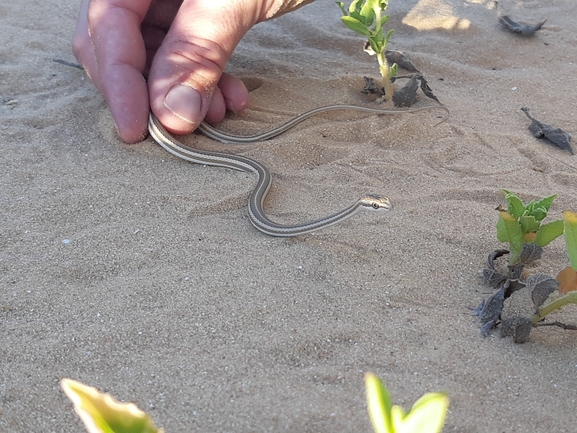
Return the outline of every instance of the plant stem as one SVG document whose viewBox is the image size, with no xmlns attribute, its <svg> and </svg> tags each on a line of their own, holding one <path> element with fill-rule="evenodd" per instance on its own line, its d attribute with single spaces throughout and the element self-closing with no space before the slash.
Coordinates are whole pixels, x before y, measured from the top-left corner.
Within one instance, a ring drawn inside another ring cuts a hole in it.
<svg viewBox="0 0 577 433">
<path fill-rule="evenodd" d="M 570 303 L 577 303 L 577 291 L 573 291 L 551 302 L 540 308 L 538 313 L 532 315 L 532 324 L 534 325 L 543 318 L 554 310 L 559 309 L 566 305 Z"/>
<path fill-rule="evenodd" d="M 380 70 L 383 80 L 383 84 L 385 91 L 385 100 L 389 102 L 392 98 L 394 91 L 393 85 L 390 78 L 390 69 L 387 61 L 384 54 L 384 50 L 376 55 L 379 63 Z"/>
</svg>

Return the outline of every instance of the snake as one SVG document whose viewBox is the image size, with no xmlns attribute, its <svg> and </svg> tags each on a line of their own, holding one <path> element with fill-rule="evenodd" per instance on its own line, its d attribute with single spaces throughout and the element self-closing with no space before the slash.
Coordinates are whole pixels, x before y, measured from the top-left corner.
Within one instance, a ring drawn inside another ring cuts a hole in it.
<svg viewBox="0 0 577 433">
<path fill-rule="evenodd" d="M 270 171 L 258 161 L 239 155 L 189 148 L 180 142 L 165 129 L 155 115 L 151 112 L 149 116 L 148 130 L 151 136 L 157 143 L 170 153 L 184 160 L 194 163 L 211 166 L 218 166 L 256 174 L 258 180 L 249 198 L 248 206 L 249 220 L 256 229 L 268 235 L 278 237 L 291 237 L 307 234 L 344 221 L 362 210 L 385 212 L 392 208 L 391 202 L 386 196 L 369 194 L 363 196 L 352 205 L 338 212 L 322 218 L 301 224 L 280 224 L 270 219 L 264 211 L 264 202 L 272 184 L 272 179 Z M 449 113 L 448 109 L 443 105 L 422 107 L 405 110 L 389 110 L 350 105 L 332 105 L 315 108 L 299 115 L 280 126 L 264 133 L 250 136 L 241 136 L 229 134 L 216 129 L 205 122 L 201 123 L 198 128 L 204 135 L 219 142 L 235 144 L 240 143 L 249 143 L 271 139 L 283 133 L 308 118 L 319 113 L 337 110 L 350 110 L 381 114 L 397 115 L 439 108 Z"/>
</svg>

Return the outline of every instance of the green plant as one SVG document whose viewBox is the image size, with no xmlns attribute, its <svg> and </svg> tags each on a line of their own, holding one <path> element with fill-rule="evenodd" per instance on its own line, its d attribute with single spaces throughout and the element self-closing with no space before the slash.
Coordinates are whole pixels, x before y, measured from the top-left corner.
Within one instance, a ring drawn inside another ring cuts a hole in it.
<svg viewBox="0 0 577 433">
<path fill-rule="evenodd" d="M 577 213 L 570 211 L 563 211 L 563 219 L 541 225 L 556 195 L 549 196 L 539 201 L 532 201 L 526 205 L 510 191 L 504 190 L 508 204 L 508 210 L 499 207 L 499 220 L 497 227 L 499 240 L 509 243 L 513 256 L 510 261 L 508 275 L 503 274 L 495 266 L 495 260 L 509 252 L 505 250 L 498 250 L 488 255 L 487 268 L 483 270 L 484 283 L 498 290 L 486 301 L 482 301 L 475 311 L 482 325 L 481 334 L 486 337 L 490 329 L 500 324 L 500 337 L 513 336 L 515 343 L 522 343 L 528 341 L 531 329 L 536 326 L 555 325 L 567 329 L 577 329 L 576 325 L 568 325 L 558 322 L 542 322 L 546 316 L 570 303 L 577 304 Z M 536 254 L 536 248 L 529 247 L 531 244 L 544 246 L 563 233 L 570 264 L 558 274 L 556 279 L 549 275 L 537 273 L 529 276 L 522 281 L 520 277 L 525 264 L 540 257 L 541 251 Z M 505 300 L 521 289 L 526 289 L 533 303 L 533 313 L 528 315 L 517 315 L 502 317 Z"/>
<path fill-rule="evenodd" d="M 84 423 L 89 433 L 163 433 L 163 429 L 157 429 L 149 415 L 141 411 L 133 403 L 120 403 L 110 395 L 102 393 L 95 388 L 91 387 L 70 379 L 62 379 L 60 383 L 63 390 L 69 399 L 73 402 L 75 410 Z"/>
<path fill-rule="evenodd" d="M 341 20 L 348 28 L 367 38 L 371 48 L 377 57 L 385 91 L 385 97 L 387 101 L 392 98 L 394 91 L 391 77 L 395 76 L 397 72 L 397 64 L 389 65 L 385 56 L 386 46 L 394 30 L 390 30 L 385 33 L 384 26 L 389 18 L 384 12 L 388 6 L 388 0 L 353 0 L 347 10 L 343 2 L 337 2 L 343 13 Z"/>
<path fill-rule="evenodd" d="M 532 317 L 532 323 L 535 324 L 541 320 L 550 313 L 570 303 L 577 303 L 577 213 L 570 211 L 563 211 L 564 238 L 567 252 L 571 265 L 560 271 L 556 279 L 559 284 L 559 293 L 561 296 L 540 307 L 536 313 Z"/>
<path fill-rule="evenodd" d="M 557 280 L 560 283 L 559 290 L 561 294 L 565 294 L 571 291 L 577 290 L 577 213 L 570 211 L 563 211 L 564 235 L 567 253 L 570 261 L 570 265 L 558 273 Z"/>
<path fill-rule="evenodd" d="M 400 406 L 392 405 L 389 392 L 380 379 L 372 373 L 366 373 L 365 378 L 368 408 L 369 414 L 375 433 L 438 433 L 442 429 L 449 403 L 449 397 L 443 393 L 429 393 L 418 399 L 409 412 L 405 412 Z"/>
<path fill-rule="evenodd" d="M 500 241 L 509 243 L 509 248 L 511 253 L 510 264 L 513 265 L 518 263 L 524 244 L 529 244 L 533 243 L 542 247 L 548 244 L 553 240 L 563 234 L 564 229 L 563 220 L 558 220 L 544 224 L 540 223 L 547 215 L 549 209 L 556 195 L 549 196 L 538 201 L 532 200 L 526 205 L 514 194 L 507 190 L 503 190 L 505 194 L 508 206 L 506 210 L 500 206 L 496 209 L 499 211 L 499 219 L 497 223 L 497 236 Z"/>
<path fill-rule="evenodd" d="M 448 396 L 441 393 L 430 393 L 419 399 L 407 414 L 400 406 L 392 406 L 388 391 L 378 377 L 371 373 L 367 373 L 365 377 L 369 414 L 376 433 L 438 433 L 442 428 L 449 402 Z M 149 415 L 141 411 L 133 403 L 120 403 L 110 395 L 101 392 L 94 388 L 70 379 L 62 379 L 60 383 L 62 388 L 69 399 L 73 402 L 75 410 L 84 423 L 89 433 L 163 433 L 163 429 L 157 429 Z"/>
</svg>

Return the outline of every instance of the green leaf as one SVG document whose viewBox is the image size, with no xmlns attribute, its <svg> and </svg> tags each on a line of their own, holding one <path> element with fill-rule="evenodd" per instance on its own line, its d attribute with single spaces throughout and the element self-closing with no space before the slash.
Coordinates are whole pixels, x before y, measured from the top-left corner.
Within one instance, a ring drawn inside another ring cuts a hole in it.
<svg viewBox="0 0 577 433">
<path fill-rule="evenodd" d="M 509 248 L 512 254 L 511 260 L 511 264 L 514 264 L 517 260 L 522 250 L 523 240 L 523 236 L 520 225 L 513 216 L 504 210 L 499 210 L 499 219 L 496 226 L 497 228 L 497 237 L 502 242 L 506 242 L 509 244 Z"/>
<path fill-rule="evenodd" d="M 546 209 L 543 207 L 534 207 L 533 212 L 532 210 L 531 214 L 535 219 L 538 223 L 539 222 L 544 219 L 547 215 L 547 209 Z"/>
<path fill-rule="evenodd" d="M 522 215 L 518 222 L 521 228 L 522 233 L 524 234 L 536 232 L 539 228 L 540 224 L 535 218 L 534 216 L 530 215 Z"/>
<path fill-rule="evenodd" d="M 350 5 L 349 8 L 349 13 L 358 12 L 356 13 L 360 12 L 362 5 L 363 4 L 359 5 L 359 3 L 363 3 L 361 2 L 365 0 L 353 0 Z"/>
<path fill-rule="evenodd" d="M 544 208 L 547 213 L 552 203 L 556 197 L 557 195 L 555 194 L 548 197 L 544 198 L 539 201 L 535 203 L 535 208 Z"/>
<path fill-rule="evenodd" d="M 367 401 L 369 414 L 375 433 L 395 433 L 392 422 L 391 413 L 391 405 L 392 407 L 390 396 L 386 388 L 380 379 L 372 373 L 365 373 L 365 381 Z"/>
<path fill-rule="evenodd" d="M 508 206 L 507 210 L 511 215 L 515 217 L 515 219 L 519 219 L 523 214 L 525 212 L 526 208 L 520 199 L 516 195 L 511 192 L 507 190 L 503 190 L 505 194 Z"/>
<path fill-rule="evenodd" d="M 356 19 L 352 17 L 348 16 L 344 16 L 340 18 L 345 25 L 345 26 L 359 34 L 360 34 L 366 37 L 369 37 L 369 31 L 367 27 L 362 23 Z"/>
<path fill-rule="evenodd" d="M 367 0 L 361 8 L 360 13 L 365 19 L 364 23 L 368 26 L 372 25 L 375 19 L 376 14 L 379 14 L 375 10 L 372 3 L 373 3 L 372 0 Z"/>
<path fill-rule="evenodd" d="M 577 270 L 577 213 L 570 211 L 564 211 L 563 214 L 564 234 L 566 246 L 567 251 L 572 269 Z"/>
<path fill-rule="evenodd" d="M 62 379 L 60 384 L 67 397 L 73 402 L 75 410 L 84 423 L 89 433 L 163 433 L 163 429 L 157 429 L 149 415 L 141 411 L 133 403 L 120 403 L 110 395 L 99 392 L 96 388 L 91 387 L 70 379 Z"/>
<path fill-rule="evenodd" d="M 392 30 L 391 28 L 387 33 L 384 39 L 385 43 L 385 45 L 387 44 L 389 39 L 394 32 L 393 28 Z M 387 15 L 387 19 L 389 18 Z"/>
<path fill-rule="evenodd" d="M 449 399 L 447 395 L 443 393 L 428 393 L 422 397 L 416 402 L 408 413 L 405 413 L 403 409 L 398 406 L 393 406 L 392 411 L 393 427 L 395 433 L 439 433 L 443 427 L 449 403 Z"/>
<path fill-rule="evenodd" d="M 541 246 L 545 246 L 555 239 L 563 234 L 564 230 L 564 225 L 563 220 L 555 220 L 557 221 L 550 222 L 546 224 L 541 225 L 538 231 L 537 231 L 534 243 Z"/>
</svg>

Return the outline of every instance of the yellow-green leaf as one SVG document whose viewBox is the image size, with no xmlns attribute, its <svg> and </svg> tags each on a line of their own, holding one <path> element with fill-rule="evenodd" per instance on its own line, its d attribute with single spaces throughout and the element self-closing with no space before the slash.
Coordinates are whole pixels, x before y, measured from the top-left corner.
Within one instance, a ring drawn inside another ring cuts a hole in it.
<svg viewBox="0 0 577 433">
<path fill-rule="evenodd" d="M 525 211 L 526 207 L 519 198 L 515 194 L 510 191 L 504 189 L 503 191 L 505 194 L 508 206 L 507 211 L 518 220 L 522 216 Z"/>
<path fill-rule="evenodd" d="M 577 213 L 567 210 L 563 212 L 564 230 L 564 234 L 566 245 L 567 253 L 570 259 L 571 267 L 575 270 L 577 270 Z"/>
<path fill-rule="evenodd" d="M 350 16 L 342 16 L 341 19 L 345 26 L 359 34 L 366 37 L 369 37 L 370 33 L 369 29 L 363 23 L 356 19 Z"/>
<path fill-rule="evenodd" d="M 449 403 L 449 397 L 444 393 L 427 393 L 416 402 L 408 413 L 405 413 L 403 409 L 398 406 L 392 406 L 392 412 L 393 426 L 395 433 L 439 433 L 443 427 Z"/>
<path fill-rule="evenodd" d="M 372 373 L 365 373 L 365 382 L 368 408 L 369 414 L 375 433 L 395 433 L 392 425 L 391 414 L 391 401 L 390 396 L 386 388 L 378 377 Z"/>
<path fill-rule="evenodd" d="M 67 397 L 73 402 L 75 410 L 84 423 L 89 433 L 163 433 L 163 429 L 157 429 L 149 415 L 139 409 L 132 403 L 121 403 L 108 394 L 102 393 L 95 388 L 70 379 L 62 379 L 60 384 Z"/>
<path fill-rule="evenodd" d="M 545 246 L 558 237 L 562 235 L 564 231 L 564 227 L 563 220 L 557 220 L 541 225 L 536 234 L 534 242 L 538 245 Z"/>
<path fill-rule="evenodd" d="M 515 217 L 500 208 L 499 211 L 499 219 L 497 223 L 497 236 L 500 241 L 509 243 L 509 248 L 513 256 L 512 261 L 515 262 L 522 250 L 523 241 L 523 237 L 521 228 Z"/>
</svg>

